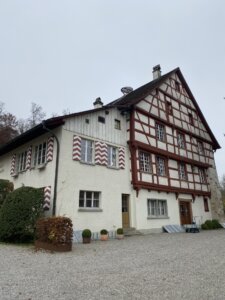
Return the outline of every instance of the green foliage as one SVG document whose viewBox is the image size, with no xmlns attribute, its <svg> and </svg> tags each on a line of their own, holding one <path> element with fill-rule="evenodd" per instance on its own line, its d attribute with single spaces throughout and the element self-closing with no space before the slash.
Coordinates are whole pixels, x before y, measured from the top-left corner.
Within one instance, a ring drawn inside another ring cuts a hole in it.
<svg viewBox="0 0 225 300">
<path fill-rule="evenodd" d="M 14 188 L 13 183 L 8 180 L 6 180 L 0 179 L 0 209 L 6 197 L 9 193 L 13 191 Z"/>
<path fill-rule="evenodd" d="M 35 227 L 36 220 L 42 215 L 43 211 L 43 204 L 44 198 L 43 189 L 38 189 L 30 187 L 21 187 L 7 195 L 5 200 L 1 208 L 0 213 L 0 241 L 9 242 L 28 242 L 34 239 Z"/>
<path fill-rule="evenodd" d="M 36 225 L 36 239 L 41 242 L 50 243 L 54 244 L 55 245 L 61 245 L 70 244 L 72 243 L 73 233 L 73 226 L 72 222 L 70 218 L 58 216 L 59 217 L 40 218 L 42 219 L 37 220 Z"/>
<path fill-rule="evenodd" d="M 84 229 L 82 232 L 82 237 L 85 238 L 90 238 L 92 234 L 92 233 L 90 229 Z"/>
<path fill-rule="evenodd" d="M 123 228 L 118 228 L 117 230 L 117 234 L 122 235 L 123 235 L 124 231 L 123 233 Z"/>
<path fill-rule="evenodd" d="M 105 229 L 102 229 L 100 232 L 101 235 L 107 235 L 108 233 L 109 232 Z"/>
<path fill-rule="evenodd" d="M 204 230 L 209 230 L 222 228 L 222 227 L 218 220 L 214 219 L 212 220 L 206 220 L 205 223 L 204 222 L 201 226 L 201 228 Z"/>
</svg>

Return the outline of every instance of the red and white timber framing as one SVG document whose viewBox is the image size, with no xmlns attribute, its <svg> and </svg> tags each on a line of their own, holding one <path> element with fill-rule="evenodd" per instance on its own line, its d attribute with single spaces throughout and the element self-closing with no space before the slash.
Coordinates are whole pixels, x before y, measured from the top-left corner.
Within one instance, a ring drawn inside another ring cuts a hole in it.
<svg viewBox="0 0 225 300">
<path fill-rule="evenodd" d="M 77 136 L 74 135 L 73 140 L 73 144 L 72 159 L 75 160 L 80 161 L 81 157 L 81 137 Z"/>
<path fill-rule="evenodd" d="M 53 160 L 53 153 L 54 141 L 54 137 L 52 136 L 48 138 L 47 147 L 47 162 L 49 162 Z"/>
<path fill-rule="evenodd" d="M 44 204 L 43 206 L 44 210 L 48 210 L 50 209 L 51 197 L 51 186 L 46 186 L 44 189 Z"/>
</svg>

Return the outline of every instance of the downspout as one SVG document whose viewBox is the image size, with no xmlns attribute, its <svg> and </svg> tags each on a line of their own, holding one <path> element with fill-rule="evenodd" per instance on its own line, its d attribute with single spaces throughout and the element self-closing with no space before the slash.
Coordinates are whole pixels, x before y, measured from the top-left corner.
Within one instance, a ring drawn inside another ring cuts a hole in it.
<svg viewBox="0 0 225 300">
<path fill-rule="evenodd" d="M 60 146 L 58 138 L 54 132 L 48 128 L 46 127 L 45 122 L 46 121 L 42 121 L 42 123 L 43 129 L 51 133 L 54 137 L 56 141 L 57 146 L 56 159 L 55 174 L 54 183 L 53 200 L 52 216 L 55 216 L 56 212 L 56 205 L 57 193 L 58 175 L 59 157 Z"/>
</svg>

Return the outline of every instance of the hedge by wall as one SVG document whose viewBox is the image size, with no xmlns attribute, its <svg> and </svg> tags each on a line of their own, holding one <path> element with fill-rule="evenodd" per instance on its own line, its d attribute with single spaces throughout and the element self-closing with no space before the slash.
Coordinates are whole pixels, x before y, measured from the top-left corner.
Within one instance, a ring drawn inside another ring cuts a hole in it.
<svg viewBox="0 0 225 300">
<path fill-rule="evenodd" d="M 0 179 L 0 207 L 1 207 L 6 197 L 9 193 L 13 191 L 14 188 L 13 183 L 8 180 Z"/>
</svg>

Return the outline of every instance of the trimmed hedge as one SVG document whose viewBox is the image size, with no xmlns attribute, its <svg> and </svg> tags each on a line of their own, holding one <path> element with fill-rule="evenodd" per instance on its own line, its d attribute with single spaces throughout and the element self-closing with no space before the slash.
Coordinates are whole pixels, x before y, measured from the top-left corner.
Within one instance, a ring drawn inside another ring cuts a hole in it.
<svg viewBox="0 0 225 300">
<path fill-rule="evenodd" d="M 73 232 L 73 227 L 72 222 L 70 218 L 58 216 L 59 217 L 40 218 L 42 219 L 37 220 L 36 225 L 36 240 L 40 242 L 53 244 L 54 245 L 68 245 L 72 244 Z"/>
<path fill-rule="evenodd" d="M 15 190 L 6 196 L 0 211 L 0 240 L 6 242 L 29 242 L 34 240 L 35 228 L 35 224 L 37 220 L 43 213 L 43 206 L 44 196 L 43 189 L 38 189 L 31 187 L 22 187 Z"/>
</svg>

